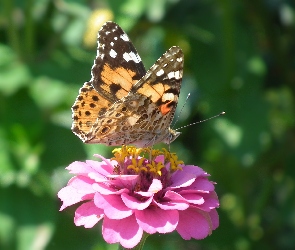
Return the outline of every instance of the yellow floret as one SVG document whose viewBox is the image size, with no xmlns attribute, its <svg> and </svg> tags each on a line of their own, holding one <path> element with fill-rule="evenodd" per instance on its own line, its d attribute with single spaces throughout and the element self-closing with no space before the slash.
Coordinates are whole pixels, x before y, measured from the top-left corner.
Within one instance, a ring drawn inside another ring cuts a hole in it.
<svg viewBox="0 0 295 250">
<path fill-rule="evenodd" d="M 137 148 L 133 146 L 122 146 L 122 148 L 117 148 L 113 150 L 114 156 L 111 160 L 116 160 L 120 164 L 124 164 L 126 159 L 131 159 L 132 164 L 128 165 L 127 169 L 131 169 L 135 172 L 138 173 L 142 171 L 146 172 L 150 172 L 156 175 L 161 176 L 162 172 L 161 171 L 165 164 L 170 163 L 170 171 L 182 170 L 181 165 L 185 163 L 178 159 L 177 155 L 168 151 L 164 148 L 162 150 L 149 148 L 150 147 L 144 148 Z M 165 157 L 164 164 L 161 162 L 155 162 L 154 159 L 162 154 Z"/>
</svg>

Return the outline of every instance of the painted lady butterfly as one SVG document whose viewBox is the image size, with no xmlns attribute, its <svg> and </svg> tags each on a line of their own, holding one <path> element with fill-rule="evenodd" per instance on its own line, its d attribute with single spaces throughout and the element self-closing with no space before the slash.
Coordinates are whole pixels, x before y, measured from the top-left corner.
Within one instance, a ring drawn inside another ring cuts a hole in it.
<svg viewBox="0 0 295 250">
<path fill-rule="evenodd" d="M 172 47 L 158 59 L 154 65 L 146 72 L 140 57 L 127 35 L 115 22 L 106 22 L 99 31 L 98 36 L 98 44 L 97 55 L 92 68 L 92 79 L 88 82 L 84 83 L 72 108 L 73 117 L 72 131 L 85 143 L 99 143 L 114 146 L 128 145 L 131 144 L 140 147 L 148 147 L 160 142 L 168 144 L 177 138 L 180 133 L 170 128 L 170 125 L 173 119 L 179 96 L 182 78 L 184 58 L 182 50 L 178 47 Z"/>
</svg>

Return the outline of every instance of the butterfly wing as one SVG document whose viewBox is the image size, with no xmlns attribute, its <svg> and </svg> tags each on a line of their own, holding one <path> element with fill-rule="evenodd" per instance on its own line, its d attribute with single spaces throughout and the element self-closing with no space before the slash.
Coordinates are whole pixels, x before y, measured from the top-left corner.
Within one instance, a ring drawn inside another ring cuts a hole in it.
<svg viewBox="0 0 295 250">
<path fill-rule="evenodd" d="M 137 83 L 133 85 L 127 96 L 118 101 L 108 109 L 106 113 L 102 115 L 94 126 L 93 133 L 93 137 L 87 142 L 92 143 L 103 143 L 109 145 L 114 145 L 131 144 L 139 146 L 149 146 L 162 141 L 167 141 L 166 139 L 171 133 L 169 127 L 172 121 L 178 101 L 180 91 L 183 69 L 183 51 L 178 47 L 172 47 L 162 56 L 156 62 L 148 71 Z"/>
<path fill-rule="evenodd" d="M 98 50 L 96 59 L 92 68 L 92 84 L 94 88 L 108 100 L 114 103 L 127 95 L 131 88 L 136 83 L 145 75 L 146 71 L 139 55 L 126 33 L 114 22 L 106 22 L 99 32 L 98 43 Z"/>
<path fill-rule="evenodd" d="M 162 127 L 168 129 L 172 121 L 174 116 L 175 110 L 177 106 L 181 86 L 183 71 L 184 56 L 182 51 L 178 46 L 173 46 L 161 57 L 157 60 L 155 64 L 151 67 L 143 78 L 137 83 L 133 86 L 129 94 L 140 94 L 145 96 L 149 98 L 152 102 L 160 111 L 162 118 L 160 117 L 162 121 Z"/>
<path fill-rule="evenodd" d="M 98 36 L 98 44 L 97 55 L 92 68 L 92 77 L 90 81 L 85 83 L 80 90 L 72 109 L 72 119 L 73 117 L 72 131 L 84 142 L 89 141 L 93 136 L 93 126 L 97 121 L 113 104 L 127 95 L 135 83 L 145 75 L 146 71 L 138 54 L 132 43 L 125 32 L 114 22 L 106 22 L 99 31 Z"/>
</svg>

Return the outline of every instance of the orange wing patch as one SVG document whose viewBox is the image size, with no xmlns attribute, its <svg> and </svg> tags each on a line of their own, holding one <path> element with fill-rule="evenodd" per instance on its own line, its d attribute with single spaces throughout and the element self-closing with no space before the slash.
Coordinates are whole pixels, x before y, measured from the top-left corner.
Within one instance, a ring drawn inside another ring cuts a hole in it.
<svg viewBox="0 0 295 250">
<path fill-rule="evenodd" d="M 101 73 L 101 78 L 104 84 L 101 84 L 100 87 L 105 91 L 111 94 L 115 94 L 116 98 L 120 99 L 126 96 L 130 90 L 132 86 L 136 81 L 133 80 L 133 78 L 136 74 L 135 72 L 131 70 L 127 70 L 122 67 L 112 69 L 109 64 L 103 65 L 103 69 Z M 117 86 L 117 88 L 115 87 L 113 86 Z"/>
<path fill-rule="evenodd" d="M 161 113 L 164 115 L 168 114 L 173 108 L 174 101 L 168 101 L 170 102 L 161 105 L 160 108 Z"/>
<path fill-rule="evenodd" d="M 139 93 L 150 98 L 151 99 L 153 103 L 157 103 L 159 105 L 159 109 L 163 115 L 164 115 L 168 114 L 173 108 L 173 104 L 174 106 L 176 104 L 178 100 L 178 96 L 172 93 L 165 93 L 165 91 L 169 91 L 170 88 L 171 90 L 171 86 L 161 83 L 157 83 L 153 85 L 152 85 L 148 82 L 146 82 L 141 88 L 137 89 L 137 93 Z"/>
<path fill-rule="evenodd" d="M 152 102 L 156 102 L 160 99 L 164 92 L 164 88 L 162 83 L 158 83 L 155 85 L 151 85 L 149 84 L 151 83 L 147 82 L 143 84 L 141 88 L 137 89 L 137 93 L 139 93 L 143 95 L 151 98 Z"/>
</svg>

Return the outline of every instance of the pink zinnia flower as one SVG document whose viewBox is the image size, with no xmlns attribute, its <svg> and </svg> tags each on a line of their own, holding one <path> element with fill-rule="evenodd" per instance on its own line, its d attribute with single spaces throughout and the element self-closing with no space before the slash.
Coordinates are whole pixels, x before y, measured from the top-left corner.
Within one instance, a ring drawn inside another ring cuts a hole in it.
<svg viewBox="0 0 295 250">
<path fill-rule="evenodd" d="M 126 248 L 133 248 L 140 242 L 144 231 L 148 234 L 161 233 L 169 233 L 175 230 L 180 234 L 183 239 L 188 240 L 192 238 L 197 239 L 202 239 L 210 235 L 212 231 L 218 227 L 219 221 L 216 209 L 219 205 L 218 198 L 214 190 L 214 183 L 208 180 L 209 174 L 197 166 L 183 164 L 183 162 L 178 160 L 176 155 L 163 150 L 140 149 L 125 146 L 115 150 L 115 157 L 109 160 L 99 156 L 103 161 L 99 162 L 90 160 L 83 162 L 75 162 L 66 167 L 71 173 L 76 174 L 68 183 L 68 185 L 59 191 L 58 196 L 63 202 L 60 210 L 79 202 L 84 202 L 76 209 L 74 223 L 78 226 L 90 228 L 103 219 L 102 230 L 103 237 L 107 243 L 119 243 Z"/>
</svg>

